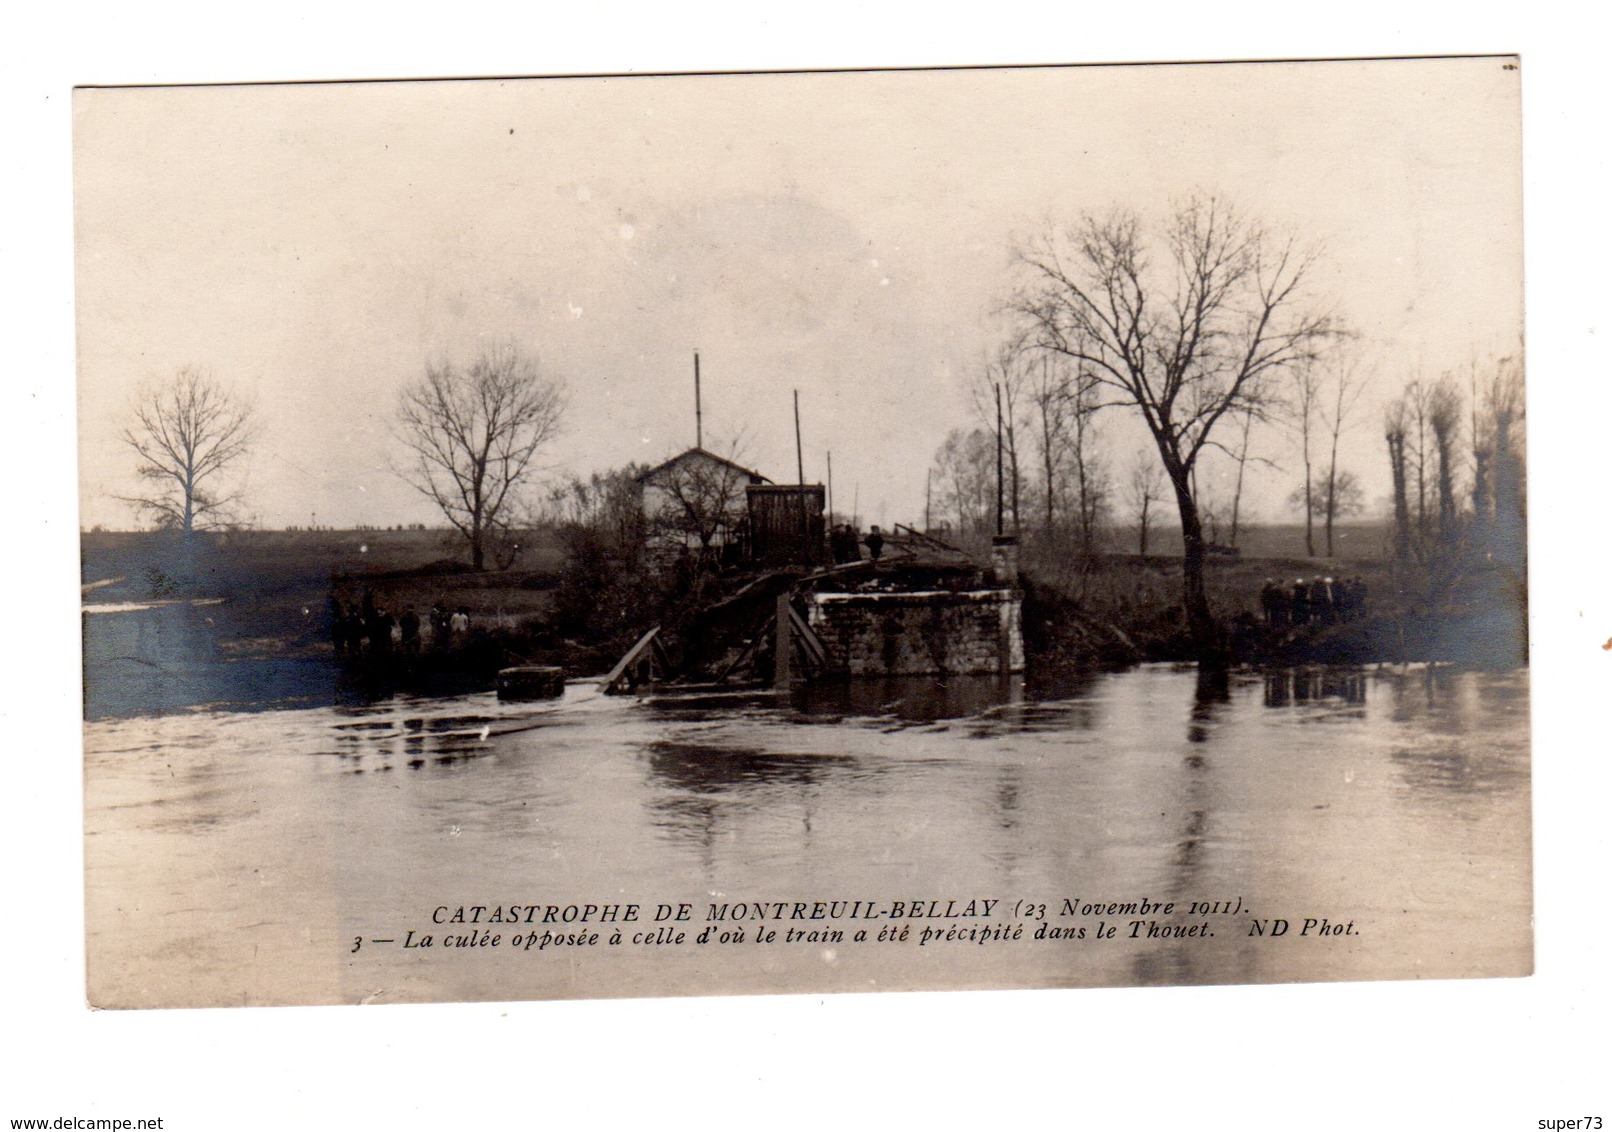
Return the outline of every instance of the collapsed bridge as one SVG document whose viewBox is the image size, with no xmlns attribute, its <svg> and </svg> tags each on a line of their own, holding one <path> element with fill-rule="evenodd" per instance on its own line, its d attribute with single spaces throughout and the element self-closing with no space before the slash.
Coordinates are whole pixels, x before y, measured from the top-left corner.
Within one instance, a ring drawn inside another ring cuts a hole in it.
<svg viewBox="0 0 1612 1132">
<path fill-rule="evenodd" d="M 763 571 L 732 594 L 700 610 L 678 643 L 668 641 L 657 626 L 644 634 L 604 678 L 603 691 L 616 693 L 669 685 L 710 687 L 767 686 L 786 688 L 800 681 L 827 677 L 1005 675 L 1023 672 L 1022 594 L 1018 585 L 1016 539 L 995 539 L 989 565 L 981 565 L 964 552 L 910 528 L 899 526 L 884 539 L 881 556 L 826 566 L 784 566 Z"/>
</svg>

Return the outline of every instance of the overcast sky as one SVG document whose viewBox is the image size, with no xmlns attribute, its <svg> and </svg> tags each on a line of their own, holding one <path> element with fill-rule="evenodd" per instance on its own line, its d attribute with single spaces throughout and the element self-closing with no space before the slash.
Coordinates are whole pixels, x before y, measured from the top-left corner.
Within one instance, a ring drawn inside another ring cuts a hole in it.
<svg viewBox="0 0 1612 1132">
<path fill-rule="evenodd" d="M 554 475 L 662 459 L 694 442 L 691 351 L 701 350 L 707 446 L 720 450 L 742 433 L 741 458 L 778 481 L 795 478 L 790 389 L 800 388 L 808 480 L 820 481 L 831 449 L 837 505 L 859 498 L 865 522 L 920 519 L 926 470 L 948 429 L 969 422 L 965 380 L 983 366 L 1003 332 L 994 311 L 1012 287 L 1011 242 L 1053 219 L 1123 203 L 1154 217 L 1194 188 L 1222 193 L 1248 212 L 1327 248 L 1318 286 L 1362 334 L 1362 358 L 1377 383 L 1348 457 L 1374 499 L 1387 490 L 1377 406 L 1407 379 L 1517 349 L 1522 318 L 1518 81 L 1499 59 L 1467 60 L 89 90 L 75 95 L 82 524 L 131 525 L 132 454 L 116 440 L 138 387 L 187 364 L 202 365 L 257 406 L 262 438 L 245 472 L 249 510 L 262 525 L 437 522 L 427 502 L 398 479 L 390 424 L 398 392 L 433 357 L 465 358 L 483 341 L 519 343 L 573 391 L 565 432 L 544 461 Z M 1277 437 L 1265 438 L 1266 454 L 1288 465 L 1254 490 L 1258 518 L 1292 518 L 1280 503 L 1297 480 Z"/>
</svg>

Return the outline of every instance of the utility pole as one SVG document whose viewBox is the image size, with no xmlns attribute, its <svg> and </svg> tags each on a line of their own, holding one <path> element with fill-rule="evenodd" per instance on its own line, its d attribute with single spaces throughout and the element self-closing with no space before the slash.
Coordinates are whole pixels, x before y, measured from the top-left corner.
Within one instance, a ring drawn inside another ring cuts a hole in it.
<svg viewBox="0 0 1612 1132">
<path fill-rule="evenodd" d="M 832 467 L 832 451 L 826 453 L 826 490 L 827 494 L 826 503 L 826 509 L 828 516 L 832 519 L 833 511 L 833 490 Z"/>
<path fill-rule="evenodd" d="M 797 445 L 797 464 L 798 476 L 797 483 L 803 487 L 805 483 L 803 465 L 799 404 L 798 389 L 793 391 L 795 432 Z"/>
<path fill-rule="evenodd" d="M 700 362 L 698 351 L 694 350 L 694 359 L 695 404 L 696 414 L 696 448 L 703 448 L 703 440 Z"/>
<path fill-rule="evenodd" d="M 799 520 L 798 531 L 799 543 L 806 565 L 814 565 L 818 561 L 820 550 L 813 547 L 806 498 L 806 490 L 804 477 L 798 389 L 793 391 L 795 431 L 797 452 L 797 476 L 796 495 Z M 820 544 L 822 538 L 819 533 L 816 542 Z"/>
</svg>

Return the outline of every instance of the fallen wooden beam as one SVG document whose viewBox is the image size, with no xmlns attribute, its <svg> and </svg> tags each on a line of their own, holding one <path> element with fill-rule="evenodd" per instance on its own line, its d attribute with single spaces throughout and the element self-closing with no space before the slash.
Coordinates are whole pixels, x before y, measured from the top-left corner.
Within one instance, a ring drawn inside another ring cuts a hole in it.
<svg viewBox="0 0 1612 1132">
<path fill-rule="evenodd" d="M 826 648 L 820 639 L 795 609 L 792 604 L 789 608 L 789 615 L 795 638 L 801 645 L 810 663 L 820 670 L 826 667 L 827 659 Z"/>
<path fill-rule="evenodd" d="M 618 686 L 632 668 L 652 646 L 656 645 L 660 627 L 656 626 L 647 631 L 623 656 L 602 681 L 601 689 L 604 693 L 613 694 L 618 693 Z M 664 657 L 664 648 L 656 650 Z"/>
</svg>

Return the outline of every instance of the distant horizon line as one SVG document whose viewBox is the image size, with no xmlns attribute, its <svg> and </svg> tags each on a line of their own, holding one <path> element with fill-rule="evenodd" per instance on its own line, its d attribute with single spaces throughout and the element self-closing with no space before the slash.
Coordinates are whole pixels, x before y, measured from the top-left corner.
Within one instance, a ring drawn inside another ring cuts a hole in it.
<svg viewBox="0 0 1612 1132">
<path fill-rule="evenodd" d="M 304 525 L 272 526 L 246 525 L 225 529 L 196 530 L 196 535 L 221 535 L 251 533 L 348 533 L 352 534 L 389 533 L 457 533 L 456 527 L 415 523 L 409 524 L 348 526 Z M 181 534 L 176 529 L 111 527 L 102 524 L 87 526 L 80 526 L 79 535 L 98 534 Z M 1371 518 L 1352 517 L 1333 521 L 1333 529 L 1374 527 L 1392 523 L 1392 515 Z M 1300 519 L 1278 522 L 1239 522 L 1239 533 L 1286 528 L 1303 529 L 1305 524 Z M 1179 532 L 1181 528 L 1178 522 L 1149 522 L 1150 529 L 1157 532 Z M 556 524 L 533 524 L 512 529 L 527 531 L 553 530 Z M 927 531 L 952 530 L 951 524 L 929 525 Z M 1136 522 L 1131 520 L 1115 525 L 1109 529 L 1135 528 Z M 897 521 L 892 524 L 919 530 L 918 525 Z M 1317 529 L 1324 525 L 1318 521 Z"/>
</svg>

